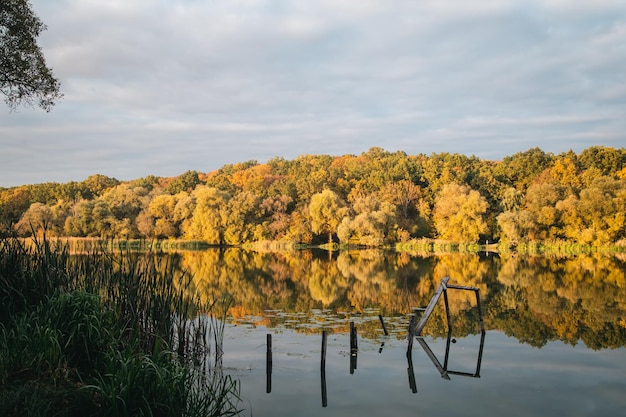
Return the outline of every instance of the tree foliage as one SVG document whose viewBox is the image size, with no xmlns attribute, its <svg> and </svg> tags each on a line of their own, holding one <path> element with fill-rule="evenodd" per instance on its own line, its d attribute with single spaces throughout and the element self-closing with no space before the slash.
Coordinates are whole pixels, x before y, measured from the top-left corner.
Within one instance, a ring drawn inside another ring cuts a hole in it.
<svg viewBox="0 0 626 417">
<path fill-rule="evenodd" d="M 281 240 L 305 244 L 337 241 L 348 244 L 378 246 L 426 238 L 438 238 L 453 242 L 476 242 L 481 239 L 515 245 L 526 242 L 567 240 L 586 245 L 606 245 L 626 239 L 625 207 L 626 179 L 626 149 L 593 147 L 578 154 L 568 152 L 555 156 L 536 148 L 494 162 L 456 154 L 411 155 L 374 148 L 359 155 L 303 155 L 291 161 L 276 157 L 265 164 L 251 161 L 226 166 L 206 174 L 190 170 L 175 178 L 146 177 L 124 183 L 97 173 L 80 182 L 32 184 L 0 190 L 0 233 L 26 236 L 35 232 L 27 225 L 45 217 L 48 234 L 65 236 L 172 238 L 203 240 L 209 243 L 236 245 L 254 241 Z"/>
<path fill-rule="evenodd" d="M 311 202 L 309 206 L 309 212 L 311 220 L 312 231 L 315 233 L 328 235 L 328 243 L 333 243 L 332 237 L 343 218 L 348 212 L 345 204 L 336 193 L 329 189 L 325 189 L 320 193 L 315 194 L 311 198 Z"/>
<path fill-rule="evenodd" d="M 46 29 L 46 25 L 34 14 L 29 0 L 1 0 L 0 5 L 0 91 L 4 96 L 7 104 L 12 109 L 24 104 L 29 105 L 34 104 L 49 112 L 56 102 L 62 98 L 60 91 L 60 82 L 54 76 L 51 69 L 47 66 L 42 52 L 36 40 L 40 33 Z"/>
<path fill-rule="evenodd" d="M 473 190 L 467 185 L 461 185 L 454 183 L 450 183 L 443 187 L 437 196 L 433 213 L 433 219 L 440 238 L 445 240 L 457 242 L 478 242 L 480 235 L 487 231 L 487 226 L 484 216 L 487 211 L 488 204 L 485 198 L 480 195 L 477 191 Z"/>
</svg>

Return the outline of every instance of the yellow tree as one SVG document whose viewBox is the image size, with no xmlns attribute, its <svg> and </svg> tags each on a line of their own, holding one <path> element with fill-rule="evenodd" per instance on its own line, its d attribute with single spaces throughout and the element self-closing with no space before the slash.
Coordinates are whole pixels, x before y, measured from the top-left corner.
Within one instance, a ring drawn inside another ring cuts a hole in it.
<svg viewBox="0 0 626 417">
<path fill-rule="evenodd" d="M 260 202 L 260 197 L 250 192 L 244 191 L 234 195 L 223 208 L 221 212 L 221 216 L 224 227 L 224 232 L 223 236 L 225 243 L 234 245 L 252 241 L 258 236 L 255 236 L 256 227 L 259 222 Z"/>
<path fill-rule="evenodd" d="M 333 243 L 332 237 L 341 221 L 347 215 L 348 210 L 344 203 L 336 193 L 329 189 L 325 189 L 320 193 L 314 194 L 311 198 L 309 209 L 309 213 L 311 220 L 311 227 L 313 232 L 319 234 L 325 233 L 328 234 L 328 242 Z"/>
<path fill-rule="evenodd" d="M 441 239 L 458 242 L 478 242 L 480 234 L 487 232 L 487 224 L 485 220 L 488 204 L 485 198 L 476 191 L 465 185 L 451 183 L 445 185 L 441 190 L 437 196 L 433 213 L 433 218 L 436 229 Z"/>
<path fill-rule="evenodd" d="M 595 180 L 590 187 L 583 189 L 578 197 L 571 195 L 566 199 L 558 202 L 556 206 L 562 213 L 563 225 L 565 236 L 584 244 L 595 244 L 600 245 L 610 243 L 622 237 L 626 223 L 626 186 L 624 181 L 605 176 Z"/>
<path fill-rule="evenodd" d="M 188 227 L 185 228 L 185 237 L 191 239 L 198 239 L 203 240 L 210 244 L 219 244 L 223 243 L 223 237 L 224 225 L 221 216 L 221 211 L 226 205 L 230 198 L 230 194 L 213 187 L 198 186 L 192 194 L 195 198 L 195 206 L 192 217 L 189 222 Z"/>
<path fill-rule="evenodd" d="M 528 238 L 535 240 L 544 240 L 554 238 L 560 238 L 562 233 L 560 211 L 556 208 L 557 202 L 563 199 L 564 195 L 563 187 L 556 183 L 550 180 L 545 180 L 542 176 L 537 181 L 530 186 L 527 191 L 525 201 L 525 206 L 521 212 L 527 212 L 531 221 L 534 225 L 529 228 Z"/>
<path fill-rule="evenodd" d="M 15 229 L 20 236 L 30 236 L 33 232 L 39 234 L 49 229 L 53 221 L 53 214 L 50 207 L 41 203 L 33 203 L 23 215 L 19 222 L 15 225 Z"/>
<path fill-rule="evenodd" d="M 155 226 L 153 232 L 156 237 L 166 238 L 169 237 L 177 237 L 178 233 L 178 225 L 174 218 L 174 212 L 177 201 L 177 197 L 169 194 L 161 194 L 153 198 L 148 205 L 148 212 L 155 220 Z"/>
<path fill-rule="evenodd" d="M 23 214 L 30 206 L 30 195 L 26 187 L 19 187 L 6 190 L 0 190 L 0 235 L 11 231 L 12 227 L 19 221 Z"/>
</svg>

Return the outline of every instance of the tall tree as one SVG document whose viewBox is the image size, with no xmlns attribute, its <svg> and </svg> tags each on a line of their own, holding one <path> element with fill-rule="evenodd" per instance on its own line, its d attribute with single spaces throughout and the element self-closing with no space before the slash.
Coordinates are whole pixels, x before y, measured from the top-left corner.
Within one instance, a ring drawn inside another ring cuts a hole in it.
<svg viewBox="0 0 626 417">
<path fill-rule="evenodd" d="M 614 179 L 611 177 L 605 176 L 595 180 L 591 186 L 582 190 L 579 197 L 572 195 L 556 204 L 557 209 L 562 210 L 563 229 L 566 236 L 581 243 L 601 245 L 615 241 L 626 226 L 626 182 Z"/>
<path fill-rule="evenodd" d="M 1 0 L 0 5 L 0 91 L 5 97 L 5 101 L 12 110 L 23 104 L 30 105 L 36 105 L 49 112 L 54 104 L 64 96 L 60 92 L 60 82 L 53 75 L 52 71 L 46 64 L 42 51 L 35 40 L 46 27 L 42 21 L 35 15 L 28 0 Z"/>
<path fill-rule="evenodd" d="M 223 208 L 226 207 L 228 201 L 231 197 L 229 194 L 214 187 L 198 186 L 192 193 L 196 200 L 194 211 L 190 222 L 185 228 L 185 237 L 189 239 L 199 239 L 211 244 L 223 244 L 224 224 L 222 217 Z"/>
<path fill-rule="evenodd" d="M 37 202 L 32 204 L 15 226 L 16 230 L 20 236 L 29 236 L 33 233 L 41 233 L 49 228 L 53 220 L 53 214 L 50 207 L 42 203 Z"/>
<path fill-rule="evenodd" d="M 11 233 L 13 225 L 19 221 L 22 215 L 30 206 L 30 194 L 26 187 L 18 187 L 12 189 L 4 190 L 0 190 L 0 236 Z"/>
<path fill-rule="evenodd" d="M 311 220 L 311 227 L 313 232 L 320 234 L 324 233 L 328 234 L 328 242 L 332 243 L 332 237 L 341 221 L 348 212 L 345 204 L 336 193 L 329 189 L 325 189 L 320 193 L 314 194 L 311 198 L 309 209 L 309 213 Z"/>
<path fill-rule="evenodd" d="M 487 232 L 487 225 L 484 218 L 488 205 L 486 199 L 476 191 L 471 189 L 470 186 L 451 183 L 444 186 L 437 196 L 434 209 L 433 218 L 437 231 L 442 239 L 459 242 L 477 242 L 481 233 Z"/>
<path fill-rule="evenodd" d="M 189 170 L 177 177 L 172 180 L 167 186 L 164 191 L 170 194 L 176 194 L 182 192 L 190 192 L 201 182 L 199 178 L 199 174 L 197 171 Z"/>
</svg>

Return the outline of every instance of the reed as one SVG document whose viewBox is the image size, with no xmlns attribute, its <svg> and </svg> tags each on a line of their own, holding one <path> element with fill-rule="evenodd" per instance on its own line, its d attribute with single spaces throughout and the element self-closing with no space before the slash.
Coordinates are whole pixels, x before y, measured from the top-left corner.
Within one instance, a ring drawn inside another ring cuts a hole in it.
<svg viewBox="0 0 626 417">
<path fill-rule="evenodd" d="M 80 255 L 70 256 L 67 244 L 44 238 L 27 244 L 14 239 L 0 240 L 0 415 L 25 415 L 162 416 L 218 416 L 239 414 L 238 382 L 223 374 L 220 366 L 224 317 L 229 303 L 221 299 L 202 304 L 190 285 L 192 279 L 152 253 L 121 252 L 115 256 L 109 252 L 95 249 Z"/>
</svg>

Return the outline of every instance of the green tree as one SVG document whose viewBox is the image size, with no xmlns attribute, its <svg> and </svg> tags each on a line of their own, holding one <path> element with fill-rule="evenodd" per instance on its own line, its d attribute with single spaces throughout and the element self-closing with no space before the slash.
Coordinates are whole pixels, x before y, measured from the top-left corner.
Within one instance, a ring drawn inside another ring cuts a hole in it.
<svg viewBox="0 0 626 417">
<path fill-rule="evenodd" d="M 320 193 L 314 194 L 311 198 L 309 209 L 309 213 L 311 220 L 311 227 L 313 232 L 317 234 L 324 233 L 328 235 L 328 243 L 333 243 L 332 237 L 342 219 L 348 214 L 348 210 L 343 202 L 336 193 L 329 189 L 325 189 Z"/>
<path fill-rule="evenodd" d="M 611 175 L 615 176 L 618 172 L 626 167 L 626 148 L 617 149 L 601 146 L 592 146 L 582 151 L 578 158 L 583 167 L 587 169 L 592 168 L 598 169 L 602 175 L 607 176 Z"/>
<path fill-rule="evenodd" d="M 433 218 L 437 231 L 441 239 L 458 242 L 477 242 L 481 234 L 487 232 L 487 225 L 484 218 L 488 208 L 488 204 L 485 198 L 476 191 L 471 189 L 469 186 L 451 183 L 444 186 L 437 196 L 433 213 Z"/>
<path fill-rule="evenodd" d="M 553 154 L 543 152 L 540 148 L 536 147 L 523 152 L 519 152 L 511 156 L 506 156 L 494 169 L 494 173 L 503 183 L 524 191 L 543 171 L 551 166 L 553 159 Z"/>
<path fill-rule="evenodd" d="M 84 182 L 71 181 L 71 182 L 60 184 L 54 188 L 54 194 L 57 200 L 71 201 L 75 202 L 84 199 L 91 199 L 95 198 L 95 197 Z"/>
<path fill-rule="evenodd" d="M 104 175 L 99 174 L 95 174 L 90 176 L 83 182 L 84 184 L 91 194 L 92 198 L 97 197 L 101 195 L 107 190 L 116 186 L 121 182 L 114 178 L 108 177 Z"/>
<path fill-rule="evenodd" d="M 5 97 L 5 101 L 12 110 L 23 104 L 30 105 L 36 105 L 49 112 L 54 104 L 64 96 L 60 92 L 60 83 L 53 75 L 52 71 L 46 64 L 45 59 L 36 39 L 46 28 L 44 24 L 34 13 L 29 0 L 1 0 L 0 5 L 0 91 Z"/>
<path fill-rule="evenodd" d="M 165 192 L 169 194 L 176 194 L 182 192 L 191 192 L 199 183 L 200 185 L 199 173 L 196 171 L 189 170 L 177 177 L 172 180 L 165 188 Z"/>
</svg>

